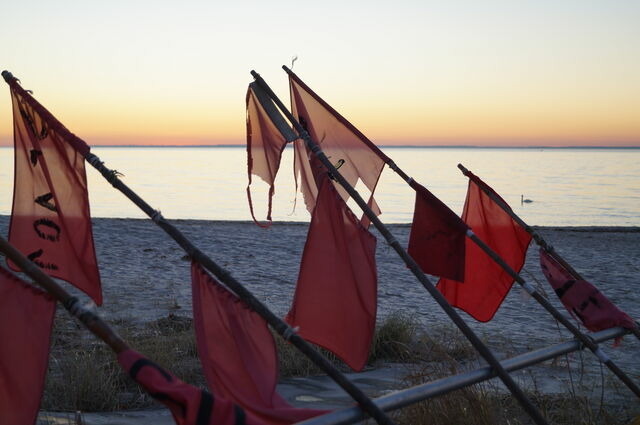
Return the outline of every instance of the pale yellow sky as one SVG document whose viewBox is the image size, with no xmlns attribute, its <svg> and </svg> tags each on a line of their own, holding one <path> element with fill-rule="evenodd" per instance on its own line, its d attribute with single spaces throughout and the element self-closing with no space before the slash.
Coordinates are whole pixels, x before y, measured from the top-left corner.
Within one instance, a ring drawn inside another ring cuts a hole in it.
<svg viewBox="0 0 640 425">
<path fill-rule="evenodd" d="M 640 1 L 450 1 L 326 1 L 313 3 L 296 1 L 240 1 L 230 4 L 211 1 L 135 1 L 85 2 L 66 0 L 53 2 L 25 0 L 4 5 L 0 21 L 0 68 L 10 70 L 67 127 L 90 144 L 244 144 L 245 135 L 244 99 L 252 68 L 259 72 L 288 105 L 287 75 L 279 68 L 297 54 L 294 71 L 315 91 L 377 144 L 560 145 L 640 146 Z M 0 100 L 0 144 L 12 144 L 10 100 L 7 88 Z"/>
</svg>

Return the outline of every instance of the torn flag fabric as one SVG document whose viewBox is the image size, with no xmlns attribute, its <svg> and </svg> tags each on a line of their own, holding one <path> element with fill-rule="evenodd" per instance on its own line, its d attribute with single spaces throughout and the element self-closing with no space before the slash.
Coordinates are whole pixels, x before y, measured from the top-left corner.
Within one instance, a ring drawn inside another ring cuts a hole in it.
<svg viewBox="0 0 640 425">
<path fill-rule="evenodd" d="M 291 407 L 276 391 L 278 376 L 278 359 L 275 343 L 264 319 L 249 309 L 244 302 L 216 281 L 195 262 L 192 265 L 192 278 L 194 325 L 196 332 L 198 351 L 206 379 L 212 391 L 236 403 L 265 423 L 275 425 L 295 423 L 324 413 L 326 411 Z"/>
<path fill-rule="evenodd" d="M 299 336 L 333 352 L 354 370 L 361 370 L 366 363 L 375 327 L 377 304 L 377 274 L 375 258 L 376 238 L 362 226 L 337 192 L 329 179 L 325 179 L 313 212 L 304 249 L 293 304 L 285 320 L 292 326 L 299 327 Z"/>
<path fill-rule="evenodd" d="M 123 369 L 155 399 L 169 408 L 177 425 L 262 425 L 263 423 L 245 412 L 242 408 L 223 398 L 215 396 L 207 391 L 197 388 L 182 381 L 155 363 L 133 350 L 129 349 L 118 354 L 118 361 Z"/>
<path fill-rule="evenodd" d="M 15 156 L 15 174 L 12 213 L 9 231 L 9 242 L 51 276 L 66 280 L 90 296 L 98 305 L 102 304 L 101 286 L 94 246 L 89 208 L 84 159 L 90 148 L 69 131 L 13 79 L 10 83 L 13 107 Z M 14 270 L 18 270 L 14 263 L 8 262 Z"/>
<path fill-rule="evenodd" d="M 465 256 L 465 243 L 467 227 L 463 221 L 441 201 L 423 186 L 412 180 L 410 186 L 416 191 L 415 206 L 408 247 L 408 252 L 421 268 L 424 273 L 447 278 L 461 282 L 464 280 Z"/>
<path fill-rule="evenodd" d="M 447 279 L 440 279 L 437 287 L 450 303 L 468 313 L 477 320 L 484 322 L 491 320 L 511 288 L 514 280 L 505 270 L 469 238 L 467 238 L 465 253 L 465 273 L 463 282 Z M 488 186 L 474 175 L 469 184 L 462 219 L 475 234 L 494 251 L 518 274 L 524 264 L 526 253 L 531 237 L 527 231 L 520 226 L 480 188 L 479 184 Z"/>
<path fill-rule="evenodd" d="M 275 192 L 275 180 L 280 164 L 282 153 L 288 141 L 293 141 L 296 137 L 292 130 L 285 124 L 280 114 L 272 106 L 271 102 L 256 83 L 252 83 L 249 87 L 246 98 L 247 118 L 247 139 L 248 173 L 249 183 L 247 187 L 247 194 L 251 213 L 255 222 L 262 227 L 268 227 L 271 221 L 272 199 Z M 267 215 L 268 224 L 263 224 L 257 221 L 255 217 L 251 193 L 252 175 L 256 175 L 269 185 Z"/>
<path fill-rule="evenodd" d="M 374 199 L 373 195 L 381 173 L 385 164 L 389 159 L 382 151 L 357 129 L 315 93 L 291 71 L 289 75 L 292 109 L 292 113 L 339 171 L 350 185 L 357 188 L 357 184 L 360 180 L 370 193 L 369 204 L 377 215 L 381 213 Z M 311 167 L 323 165 L 308 161 L 313 154 L 308 152 L 303 140 L 299 140 L 294 143 L 295 152 L 294 173 L 299 182 L 308 211 L 313 213 L 320 186 L 315 184 L 313 178 L 315 172 Z M 350 196 L 343 187 L 337 187 L 338 192 L 346 202 Z"/>
<path fill-rule="evenodd" d="M 18 278 L 4 268 L 0 266 L 0 342 L 0 423 L 8 425 L 16 425 L 35 424 L 44 387 L 49 355 L 51 333 L 56 305 L 52 297 Z"/>
<path fill-rule="evenodd" d="M 575 318 L 579 319 L 588 330 L 595 332 L 618 326 L 630 329 L 637 327 L 632 318 L 622 311 L 605 296 L 592 284 L 584 280 L 577 279 L 557 261 L 543 249 L 539 250 L 541 268 L 546 278 L 565 307 Z"/>
</svg>

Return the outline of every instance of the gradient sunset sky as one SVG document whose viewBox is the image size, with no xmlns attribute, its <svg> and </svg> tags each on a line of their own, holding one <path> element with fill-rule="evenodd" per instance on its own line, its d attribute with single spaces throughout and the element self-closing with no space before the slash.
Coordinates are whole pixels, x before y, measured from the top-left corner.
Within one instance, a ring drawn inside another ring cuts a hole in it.
<svg viewBox="0 0 640 425">
<path fill-rule="evenodd" d="M 261 74 L 287 105 L 289 101 L 286 74 L 279 68 L 297 56 L 293 70 L 315 91 L 378 145 L 461 145 L 640 146 L 640 2 L 628 0 L 504 1 L 299 1 L 103 1 L 37 1 L 23 0 L 4 3 L 0 17 L 0 68 L 11 71 L 67 127 L 90 144 L 245 144 L 245 94 L 252 68 Z M 0 99 L 0 145 L 12 144 L 10 97 L 7 85 Z"/>
</svg>

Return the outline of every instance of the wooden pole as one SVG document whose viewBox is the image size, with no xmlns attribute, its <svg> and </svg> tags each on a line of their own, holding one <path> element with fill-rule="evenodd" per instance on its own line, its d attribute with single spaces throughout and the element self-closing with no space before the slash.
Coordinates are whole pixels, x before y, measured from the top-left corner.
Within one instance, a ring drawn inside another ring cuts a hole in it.
<svg viewBox="0 0 640 425">
<path fill-rule="evenodd" d="M 469 237 L 486 253 L 497 263 L 561 324 L 567 329 L 591 351 L 640 399 L 640 388 L 608 357 L 590 337 L 586 335 L 566 317 L 559 312 L 543 295 L 527 282 L 517 273 L 494 251 L 474 234 Z M 482 185 L 478 185 L 488 196 L 528 232 L 530 233 L 536 242 L 546 250 L 552 248 L 546 242 L 515 214 L 509 206 L 492 192 Z M 469 177 L 469 170 L 459 163 L 458 168 L 462 171 L 465 176 Z M 553 251 L 547 251 L 557 259 L 558 255 Z M 560 259 L 563 266 L 568 265 L 564 260 Z M 573 268 L 569 267 L 569 271 L 573 274 Z M 578 277 L 577 273 L 574 276 Z"/>
<path fill-rule="evenodd" d="M 309 150 L 321 161 L 328 171 L 349 194 L 384 237 L 388 244 L 392 246 L 418 280 L 436 301 L 479 353 L 489 364 L 512 394 L 519 402 L 525 411 L 529 414 L 536 424 L 548 424 L 538 409 L 531 402 L 489 349 L 477 336 L 437 289 L 431 283 L 414 260 L 408 254 L 359 194 L 343 177 L 322 151 L 318 144 L 313 141 L 308 133 L 280 100 L 257 72 L 251 71 L 252 76 L 269 95 L 275 104 L 295 128 L 300 138 L 304 140 Z"/>
<path fill-rule="evenodd" d="M 94 312 L 81 306 L 79 299 L 71 295 L 67 292 L 55 281 L 4 239 L 0 236 L 0 251 L 5 254 L 7 258 L 14 262 L 21 270 L 62 304 L 72 315 L 76 317 L 95 335 L 104 342 L 117 354 L 128 349 L 127 345 L 121 337 L 105 322 Z"/>
<path fill-rule="evenodd" d="M 85 156 L 85 160 L 98 170 L 111 185 L 121 192 L 135 204 L 183 248 L 188 255 L 212 273 L 258 314 L 279 334 L 293 345 L 329 376 L 339 385 L 379 424 L 392 425 L 393 421 L 380 409 L 356 386 L 327 359 L 297 334 L 294 329 L 273 313 L 227 271 L 199 250 L 176 228 L 167 221 L 160 212 L 154 209 L 119 179 L 119 173 L 106 167 L 102 161 L 95 155 L 89 152 Z M 3 71 L 2 75 L 7 83 L 11 84 L 16 79 L 9 71 Z M 70 137 L 76 137 L 65 129 Z"/>
</svg>

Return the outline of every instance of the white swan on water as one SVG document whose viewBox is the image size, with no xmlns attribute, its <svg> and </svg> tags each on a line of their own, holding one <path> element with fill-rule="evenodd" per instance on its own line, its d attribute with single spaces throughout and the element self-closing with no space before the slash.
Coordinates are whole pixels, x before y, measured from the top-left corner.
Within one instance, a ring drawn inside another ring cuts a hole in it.
<svg viewBox="0 0 640 425">
<path fill-rule="evenodd" d="M 530 199 L 524 199 L 524 195 L 521 195 L 521 204 L 527 203 L 531 203 L 534 202 Z"/>
</svg>

